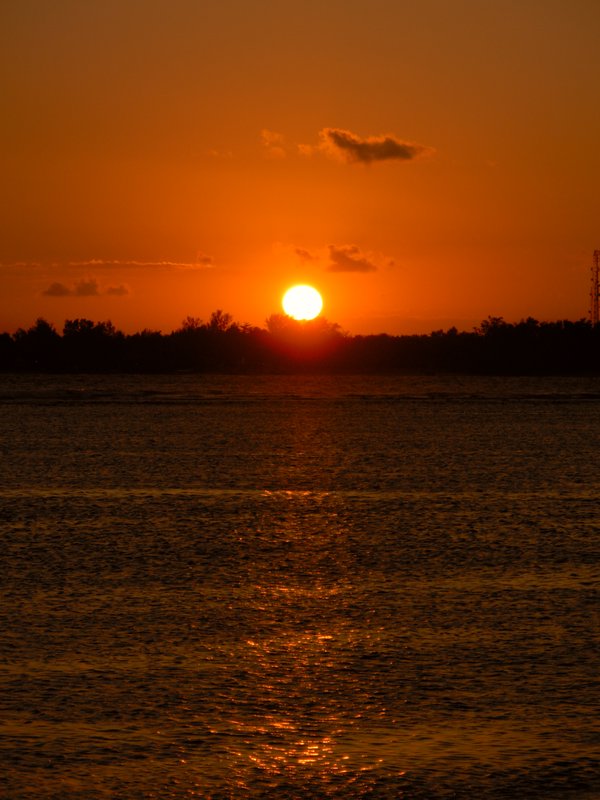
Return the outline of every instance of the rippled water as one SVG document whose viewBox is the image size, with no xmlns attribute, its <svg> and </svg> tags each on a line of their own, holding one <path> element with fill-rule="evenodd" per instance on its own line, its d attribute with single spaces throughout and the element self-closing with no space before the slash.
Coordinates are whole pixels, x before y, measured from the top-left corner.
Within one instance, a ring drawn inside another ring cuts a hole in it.
<svg viewBox="0 0 600 800">
<path fill-rule="evenodd" d="M 598 637 L 600 380 L 236 377 L 0 377 L 0 382 L 0 543 L 0 797 L 45 799 L 144 798 L 600 798 L 599 647 Z"/>
</svg>

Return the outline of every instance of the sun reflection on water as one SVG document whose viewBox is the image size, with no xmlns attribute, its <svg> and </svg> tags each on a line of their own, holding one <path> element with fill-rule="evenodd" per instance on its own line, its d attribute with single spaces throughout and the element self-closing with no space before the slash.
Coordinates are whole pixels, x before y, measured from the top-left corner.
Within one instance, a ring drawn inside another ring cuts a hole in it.
<svg viewBox="0 0 600 800">
<path fill-rule="evenodd" d="M 363 712 L 352 708 L 347 699 L 354 693 L 360 693 L 359 676 L 354 674 L 348 652 L 354 633 L 351 625 L 338 616 L 347 600 L 344 582 L 328 584 L 319 579 L 317 569 L 310 574 L 311 580 L 299 580 L 298 572 L 286 581 L 276 574 L 272 583 L 264 581 L 254 584 L 252 592 L 254 607 L 260 614 L 260 635 L 253 634 L 240 643 L 242 648 L 241 659 L 254 692 L 251 702 L 240 702 L 237 714 L 229 720 L 231 733 L 238 742 L 231 751 L 240 785 L 256 782 L 270 786 L 279 785 L 283 779 L 298 787 L 306 785 L 335 786 L 367 781 L 366 774 L 381 765 L 383 760 L 361 750 L 359 729 Z M 305 559 L 301 562 L 305 568 L 315 550 L 308 547 Z"/>
</svg>

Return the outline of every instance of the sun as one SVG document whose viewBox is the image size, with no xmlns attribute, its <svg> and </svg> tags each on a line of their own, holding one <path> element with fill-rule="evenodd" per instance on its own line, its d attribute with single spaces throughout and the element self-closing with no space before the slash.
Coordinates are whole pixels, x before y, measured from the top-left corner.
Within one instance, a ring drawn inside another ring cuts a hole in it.
<svg viewBox="0 0 600 800">
<path fill-rule="evenodd" d="M 282 300 L 282 305 L 284 310 L 287 315 L 297 320 L 311 320 L 317 317 L 321 311 L 323 306 L 323 301 L 319 292 L 311 286 L 307 285 L 295 285 L 286 291 Z"/>
</svg>

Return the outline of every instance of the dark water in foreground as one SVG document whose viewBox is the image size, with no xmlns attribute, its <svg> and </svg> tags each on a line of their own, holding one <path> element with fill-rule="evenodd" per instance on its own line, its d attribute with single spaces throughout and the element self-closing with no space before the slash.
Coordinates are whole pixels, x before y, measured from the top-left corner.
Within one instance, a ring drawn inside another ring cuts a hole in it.
<svg viewBox="0 0 600 800">
<path fill-rule="evenodd" d="M 599 498 L 600 380 L 384 378 L 22 377 L 0 377 L 0 586 L 0 797 L 73 800 L 158 798 L 600 798 Z"/>
</svg>

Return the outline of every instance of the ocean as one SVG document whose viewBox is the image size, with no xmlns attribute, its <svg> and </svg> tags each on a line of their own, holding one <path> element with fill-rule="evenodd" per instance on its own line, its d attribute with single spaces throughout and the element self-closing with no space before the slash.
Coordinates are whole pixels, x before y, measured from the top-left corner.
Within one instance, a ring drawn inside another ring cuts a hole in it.
<svg viewBox="0 0 600 800">
<path fill-rule="evenodd" d="M 600 656 L 598 592 L 600 587 L 600 379 L 372 376 L 185 376 L 0 375 L 0 797 L 10 800 L 333 798 L 600 799 Z"/>
</svg>

